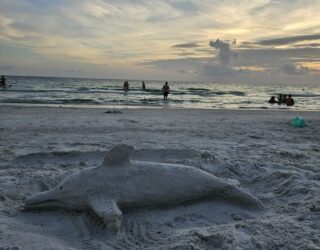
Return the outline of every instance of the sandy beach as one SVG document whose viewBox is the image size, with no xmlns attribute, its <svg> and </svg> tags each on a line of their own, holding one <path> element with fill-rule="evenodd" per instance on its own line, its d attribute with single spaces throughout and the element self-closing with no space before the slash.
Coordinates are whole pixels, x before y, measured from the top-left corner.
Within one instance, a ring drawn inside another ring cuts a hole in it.
<svg viewBox="0 0 320 250">
<path fill-rule="evenodd" d="M 319 112 L 310 112 L 283 110 L 211 110 L 189 109 L 150 109 L 60 108 L 13 106 L 1 106 L 0 114 L 0 249 L 270 249 L 320 249 L 320 119 Z M 47 211 L 23 211 L 25 198 L 30 195 L 52 188 L 67 176 L 88 167 L 100 166 L 106 151 L 119 144 L 134 145 L 133 159 L 152 162 L 173 163 L 197 167 L 235 185 L 258 198 L 264 205 L 264 210 L 253 210 L 220 200 L 204 200 L 181 205 L 157 208 L 142 208 L 124 211 L 123 223 L 119 232 L 111 232 L 91 213 L 59 210 Z M 296 116 L 303 116 L 307 125 L 303 128 L 294 128 L 290 122 Z"/>
</svg>

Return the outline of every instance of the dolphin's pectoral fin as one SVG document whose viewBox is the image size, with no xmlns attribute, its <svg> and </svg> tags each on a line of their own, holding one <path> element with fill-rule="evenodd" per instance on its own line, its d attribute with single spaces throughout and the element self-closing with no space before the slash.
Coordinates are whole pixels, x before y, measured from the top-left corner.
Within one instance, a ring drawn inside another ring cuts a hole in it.
<svg viewBox="0 0 320 250">
<path fill-rule="evenodd" d="M 116 201 L 112 200 L 108 200 L 98 197 L 97 198 L 91 199 L 89 203 L 92 210 L 101 218 L 102 218 L 107 227 L 114 230 L 118 230 L 120 228 L 122 220 L 122 213 L 117 205 Z"/>
</svg>

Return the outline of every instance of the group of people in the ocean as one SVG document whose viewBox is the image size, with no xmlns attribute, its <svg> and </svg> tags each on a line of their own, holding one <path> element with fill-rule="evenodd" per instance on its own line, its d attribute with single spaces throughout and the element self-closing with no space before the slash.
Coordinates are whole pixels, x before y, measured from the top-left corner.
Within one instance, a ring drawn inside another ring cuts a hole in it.
<svg viewBox="0 0 320 250">
<path fill-rule="evenodd" d="M 277 101 L 275 97 L 276 96 L 272 96 L 269 101 L 270 104 L 274 104 L 276 103 L 280 105 L 282 104 L 286 104 L 288 106 L 293 106 L 294 104 L 294 100 L 291 95 L 281 94 L 279 94 L 278 99 Z"/>
<path fill-rule="evenodd" d="M 3 76 L 5 75 L 2 75 L 0 81 L 0 88 L 6 88 L 7 86 L 7 82 L 6 84 L 7 81 L 5 77 Z"/>
<path fill-rule="evenodd" d="M 274 97 L 276 96 L 272 96 L 269 101 L 270 104 L 274 104 L 276 103 L 280 105 L 282 104 L 286 104 L 288 106 L 292 106 L 295 104 L 294 100 L 290 94 L 289 95 L 283 94 L 279 94 L 277 99 Z M 162 88 L 163 98 L 166 101 L 170 92 L 170 88 L 167 81 L 165 83 Z M 5 88 L 8 86 L 7 81 L 7 80 L 4 75 L 2 75 L 0 81 L 0 88 Z M 123 85 L 123 89 L 125 93 L 127 93 L 129 89 L 129 82 L 127 81 L 125 81 Z M 142 81 L 142 90 L 146 91 L 146 86 L 144 81 Z"/>
<path fill-rule="evenodd" d="M 165 83 L 162 88 L 163 98 L 165 100 L 167 100 L 167 98 L 170 92 L 170 88 L 167 81 L 166 83 L 165 81 Z M 123 85 L 123 89 L 125 93 L 127 93 L 129 89 L 129 82 L 127 81 L 125 81 Z M 146 86 L 144 81 L 142 81 L 142 90 L 146 90 Z"/>
</svg>

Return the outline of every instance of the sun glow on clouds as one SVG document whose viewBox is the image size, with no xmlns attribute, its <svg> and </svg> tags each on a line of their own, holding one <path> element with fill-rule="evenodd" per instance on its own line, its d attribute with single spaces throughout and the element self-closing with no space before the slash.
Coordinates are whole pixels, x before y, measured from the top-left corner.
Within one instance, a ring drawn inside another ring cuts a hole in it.
<svg viewBox="0 0 320 250">
<path fill-rule="evenodd" d="M 318 26 L 320 19 L 320 2 L 309 0 L 284 1 L 270 0 L 248 0 L 241 2 L 234 0 L 229 1 L 207 0 L 200 1 L 190 0 L 166 0 L 162 1 L 150 0 L 139 0 L 135 1 L 125 0 L 114 1 L 106 0 L 59 0 L 55 1 L 33 0 L 20 1 L 12 0 L 2 0 L 0 12 L 0 44 L 31 50 L 48 61 L 56 61 L 62 64 L 72 72 L 76 72 L 80 64 L 102 65 L 99 77 L 104 77 L 103 68 L 121 72 L 124 78 L 130 77 L 137 78 L 153 73 L 158 76 L 170 74 L 174 78 L 189 79 L 190 75 L 180 72 L 191 72 L 194 79 L 228 75 L 236 77 L 239 72 L 243 78 L 246 73 L 252 76 L 256 72 L 269 74 L 274 71 L 279 76 L 279 68 L 286 69 L 286 73 L 297 73 L 287 65 L 300 65 L 307 68 L 310 75 L 317 74 L 319 70 L 320 54 L 320 39 L 311 39 L 307 36 L 320 34 Z M 221 63 L 221 52 L 210 47 L 209 42 L 219 38 L 226 42 L 236 39 L 238 44 L 231 46 L 231 52 L 238 56 L 230 58 L 228 65 Z M 13 68 L 28 59 L 21 57 L 11 68 L 13 73 L 19 74 Z M 0 66 L 11 60 L 9 55 L 4 56 L 0 56 Z M 277 62 L 272 59 L 278 50 L 281 50 L 281 57 L 277 56 Z M 302 63 L 295 58 L 306 57 Z M 282 38 L 284 42 L 276 44 L 277 40 Z M 138 71 L 142 76 L 133 74 Z M 202 69 L 206 64 L 206 70 Z"/>
</svg>

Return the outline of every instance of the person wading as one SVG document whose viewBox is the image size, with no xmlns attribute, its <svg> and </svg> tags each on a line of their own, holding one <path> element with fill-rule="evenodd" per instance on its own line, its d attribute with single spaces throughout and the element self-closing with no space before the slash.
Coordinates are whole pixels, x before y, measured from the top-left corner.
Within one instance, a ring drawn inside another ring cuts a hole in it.
<svg viewBox="0 0 320 250">
<path fill-rule="evenodd" d="M 168 95 L 170 92 L 170 88 L 168 84 L 168 82 L 164 82 L 166 83 L 164 84 L 162 89 L 163 95 L 164 96 L 163 99 L 166 100 L 167 100 Z"/>
</svg>

